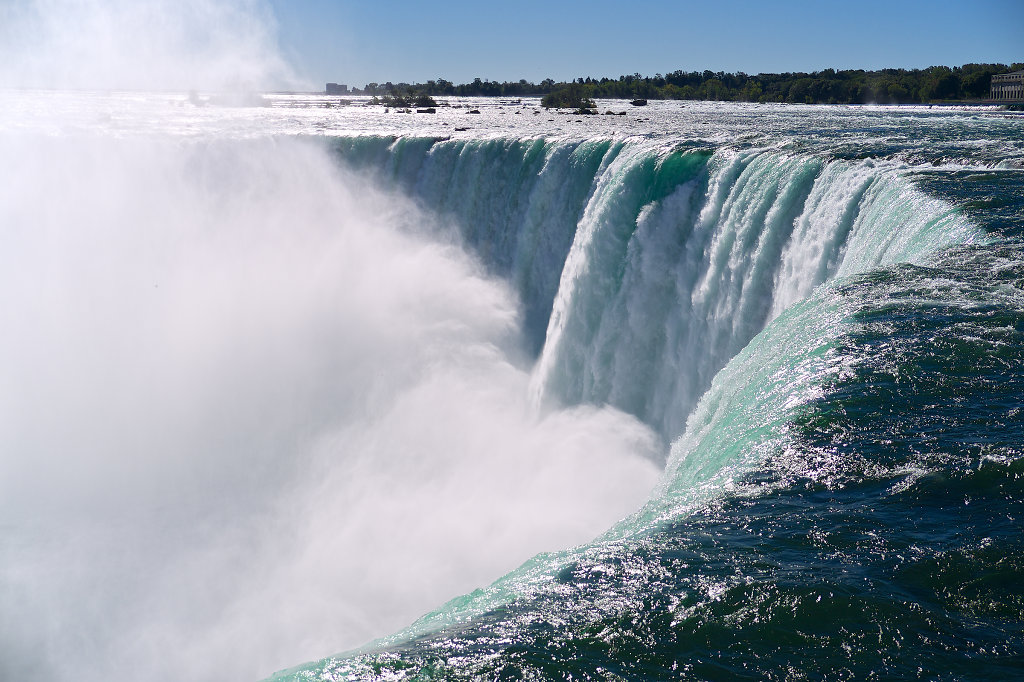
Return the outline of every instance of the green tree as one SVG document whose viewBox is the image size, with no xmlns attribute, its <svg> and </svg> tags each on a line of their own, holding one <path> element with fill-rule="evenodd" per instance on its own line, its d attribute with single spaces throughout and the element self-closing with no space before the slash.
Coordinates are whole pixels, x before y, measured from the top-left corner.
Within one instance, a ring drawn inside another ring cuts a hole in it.
<svg viewBox="0 0 1024 682">
<path fill-rule="evenodd" d="M 589 97 L 588 90 L 585 86 L 577 83 L 573 83 L 553 90 L 542 98 L 541 105 L 546 108 L 560 108 L 593 109 L 597 107 L 594 101 Z"/>
</svg>

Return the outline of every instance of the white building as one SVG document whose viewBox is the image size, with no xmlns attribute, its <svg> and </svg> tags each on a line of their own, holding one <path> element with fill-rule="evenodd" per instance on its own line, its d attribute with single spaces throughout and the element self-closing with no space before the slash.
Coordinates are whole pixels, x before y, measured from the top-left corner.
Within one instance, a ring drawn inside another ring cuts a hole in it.
<svg viewBox="0 0 1024 682">
<path fill-rule="evenodd" d="M 1011 73 L 995 75 L 991 76 L 990 97 L 993 100 L 1017 100 L 1024 101 L 1024 70 Z"/>
</svg>

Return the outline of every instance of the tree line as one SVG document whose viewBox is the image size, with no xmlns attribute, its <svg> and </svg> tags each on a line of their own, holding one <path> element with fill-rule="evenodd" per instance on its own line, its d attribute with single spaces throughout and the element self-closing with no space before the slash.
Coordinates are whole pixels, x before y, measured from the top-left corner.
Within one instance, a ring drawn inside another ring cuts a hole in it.
<svg viewBox="0 0 1024 682">
<path fill-rule="evenodd" d="M 472 83 L 456 84 L 444 79 L 429 80 L 425 83 L 368 83 L 358 94 L 411 97 L 430 95 L 445 96 L 481 96 L 504 97 L 541 96 L 571 87 L 574 94 L 586 98 L 701 100 L 825 104 L 916 104 L 933 102 L 984 99 L 988 97 L 991 75 L 1024 69 L 1024 63 L 1008 64 L 966 64 L 958 67 L 934 66 L 924 69 L 841 70 L 827 69 L 811 73 L 763 73 L 758 75 L 705 71 L 677 71 L 652 76 L 624 75 L 617 78 L 581 78 L 563 83 L 547 79 L 535 84 L 522 79 L 516 82 L 475 79 Z"/>
</svg>

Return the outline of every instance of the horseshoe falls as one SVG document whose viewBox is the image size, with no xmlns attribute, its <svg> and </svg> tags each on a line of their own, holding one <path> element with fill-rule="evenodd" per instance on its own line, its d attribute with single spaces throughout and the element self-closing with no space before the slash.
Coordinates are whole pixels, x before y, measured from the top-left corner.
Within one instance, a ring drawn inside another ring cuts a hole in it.
<svg viewBox="0 0 1024 682">
<path fill-rule="evenodd" d="M 433 115 L 400 114 L 355 98 L 339 108 L 305 95 L 267 95 L 268 108 L 205 107 L 174 93 L 7 93 L 0 117 L 0 147 L 7 173 L 0 190 L 2 365 L 0 384 L 0 678 L 31 680 L 320 680 L 1012 678 L 1024 659 L 1024 439 L 1020 369 L 1024 360 L 1024 142 L 1019 114 L 984 108 L 794 106 L 658 102 L 615 116 L 580 117 L 540 109 L 536 101 L 450 100 Z"/>
<path fill-rule="evenodd" d="M 608 404 L 638 417 L 669 441 L 682 433 L 685 420 L 718 371 L 775 316 L 834 275 L 853 273 L 896 262 L 914 262 L 944 245 L 978 240 L 979 231 L 944 203 L 928 200 L 894 172 L 873 165 L 767 151 L 695 150 L 607 140 L 574 142 L 499 139 L 470 141 L 369 137 L 336 142 L 341 158 L 363 170 L 382 168 L 388 182 L 446 216 L 458 240 L 478 255 L 490 271 L 512 282 L 522 302 L 529 347 L 538 356 L 533 389 L 543 399 L 565 404 Z"/>
</svg>

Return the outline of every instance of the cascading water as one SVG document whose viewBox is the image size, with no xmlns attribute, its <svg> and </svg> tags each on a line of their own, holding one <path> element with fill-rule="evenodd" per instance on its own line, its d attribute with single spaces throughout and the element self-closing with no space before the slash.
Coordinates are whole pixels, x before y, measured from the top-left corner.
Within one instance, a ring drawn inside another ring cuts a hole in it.
<svg viewBox="0 0 1024 682">
<path fill-rule="evenodd" d="M 417 138 L 356 137 L 335 140 L 332 145 L 346 163 L 360 171 L 378 175 L 419 200 L 432 211 L 488 264 L 490 270 L 512 282 L 521 298 L 524 309 L 524 326 L 531 349 L 536 353 L 541 347 L 562 267 L 576 231 L 576 225 L 594 189 L 595 180 L 622 148 L 622 144 L 609 141 L 587 141 L 575 144 L 548 143 L 542 140 L 491 139 L 459 142 Z"/>
<path fill-rule="evenodd" d="M 281 676 L 290 679 L 360 678 L 377 672 L 404 676 L 406 668 L 430 679 L 464 679 L 503 674 L 577 675 L 601 678 L 613 673 L 655 675 L 683 664 L 658 647 L 654 656 L 641 653 L 643 638 L 657 638 L 660 625 L 643 621 L 688 599 L 703 610 L 736 584 L 714 574 L 678 585 L 659 571 L 680 550 L 669 527 L 725 494 L 756 499 L 786 491 L 794 476 L 821 480 L 836 473 L 836 464 L 805 457 L 795 450 L 799 437 L 794 429 L 834 385 L 848 379 L 857 363 L 843 350 L 863 300 L 846 288 L 860 274 L 899 264 L 928 263 L 950 246 L 983 245 L 989 238 L 952 205 L 924 194 L 898 169 L 885 163 L 836 160 L 766 151 L 687 151 L 626 145 L 609 151 L 612 158 L 598 169 L 565 260 L 545 339 L 533 376 L 534 391 L 552 402 L 611 404 L 641 418 L 673 443 L 660 486 L 646 506 L 587 547 L 536 558 L 487 588 L 454 601 L 359 655 L 326 661 Z M 899 465 L 860 474 L 863 479 L 906 476 Z M 598 631 L 623 639 L 617 644 L 588 643 Z M 706 665 L 702 656 L 691 650 L 685 670 Z M 470 240 L 489 263 L 492 243 Z M 518 226 L 499 214 L 504 240 Z M 715 556 L 705 551 L 693 559 L 711 563 Z M 757 473 L 766 464 L 785 475 Z M 893 627 L 905 627 L 897 611 Z"/>
<path fill-rule="evenodd" d="M 915 262 L 948 244 L 976 241 L 979 232 L 948 205 L 920 194 L 893 168 L 867 161 L 857 163 L 764 151 L 681 150 L 642 143 L 521 141 L 496 139 L 480 142 L 361 138 L 336 142 L 342 160 L 360 169 L 375 168 L 433 211 L 442 212 L 461 238 L 495 273 L 511 279 L 524 303 L 527 330 L 540 357 L 532 379 L 537 398 L 557 404 L 608 404 L 638 417 L 670 441 L 682 433 L 685 420 L 717 372 L 772 319 L 835 274 L 845 276 L 893 262 Z"/>
</svg>

